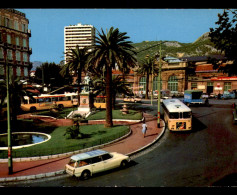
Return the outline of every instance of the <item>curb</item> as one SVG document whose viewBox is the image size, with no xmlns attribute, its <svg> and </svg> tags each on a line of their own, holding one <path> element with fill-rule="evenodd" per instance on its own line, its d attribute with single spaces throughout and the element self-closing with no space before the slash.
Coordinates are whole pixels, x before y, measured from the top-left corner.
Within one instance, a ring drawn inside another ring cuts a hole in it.
<svg viewBox="0 0 237 195">
<path fill-rule="evenodd" d="M 27 180 L 31 180 L 45 178 L 57 176 L 65 174 L 65 169 L 54 172 L 51 172 L 34 175 L 21 176 L 13 177 L 0 178 L 0 182 L 14 182 Z M 142 151 L 143 150 L 149 147 L 158 141 L 163 135 L 165 131 L 165 124 L 163 120 L 161 120 L 164 124 L 164 125 L 162 128 L 162 132 L 158 135 L 156 139 L 152 140 L 154 141 L 150 143 L 137 150 L 127 154 L 124 154 L 130 156 Z M 101 145 L 89 148 L 84 149 L 82 150 L 85 150 L 80 152 L 84 152 L 98 148 L 100 148 L 106 145 L 108 145 L 114 142 L 119 141 L 119 140 L 124 138 L 130 135 L 131 134 L 131 130 L 130 128 L 130 132 L 124 136 L 116 140 L 114 140 L 111 142 Z M 74 154 L 75 150 L 74 152 L 70 152 L 70 155 Z"/>
</svg>

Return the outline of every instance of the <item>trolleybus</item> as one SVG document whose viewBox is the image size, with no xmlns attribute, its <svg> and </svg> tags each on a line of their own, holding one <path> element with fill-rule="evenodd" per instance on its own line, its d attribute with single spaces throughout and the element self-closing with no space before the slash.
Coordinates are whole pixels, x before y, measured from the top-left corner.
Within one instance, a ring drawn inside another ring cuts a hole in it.
<svg viewBox="0 0 237 195">
<path fill-rule="evenodd" d="M 164 116 L 164 120 L 167 125 L 168 129 L 172 131 L 185 131 L 192 130 L 192 113 L 191 109 L 178 99 L 165 99 L 167 100 L 163 100 L 162 107 L 163 105 Z"/>
<path fill-rule="evenodd" d="M 33 98 L 29 98 L 28 96 L 24 96 L 24 101 L 21 105 L 21 109 L 24 111 L 31 111 L 31 112 L 39 110 L 45 110 L 50 109 L 53 105 L 54 104 L 58 105 L 61 108 L 68 107 L 72 107 L 77 105 L 78 103 L 78 98 L 77 93 L 65 93 L 63 94 L 56 94 L 54 95 L 46 94 L 38 96 L 33 96 Z"/>
</svg>

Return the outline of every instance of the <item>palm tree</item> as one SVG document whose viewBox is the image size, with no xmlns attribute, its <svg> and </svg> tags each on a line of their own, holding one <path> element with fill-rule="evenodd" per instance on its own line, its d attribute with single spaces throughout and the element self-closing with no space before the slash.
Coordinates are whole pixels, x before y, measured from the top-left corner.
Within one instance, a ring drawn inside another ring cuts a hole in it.
<svg viewBox="0 0 237 195">
<path fill-rule="evenodd" d="M 68 75 L 68 73 L 76 72 L 74 73 L 77 75 L 78 87 L 78 101 L 80 97 L 79 94 L 81 91 L 81 85 L 80 87 L 81 79 L 81 75 L 82 73 L 85 69 L 86 63 L 88 56 L 88 49 L 89 48 L 85 47 L 81 49 L 80 49 L 78 45 L 77 45 L 75 49 L 72 48 L 68 53 L 65 53 L 69 56 L 69 60 L 68 63 L 63 66 L 61 71 L 59 72 L 63 75 Z M 80 103 L 80 101 L 77 102 Z"/>
<path fill-rule="evenodd" d="M 100 72 L 105 71 L 106 93 L 106 122 L 105 127 L 113 127 L 112 116 L 112 91 L 111 87 L 112 81 L 112 70 L 117 65 L 122 72 L 127 67 L 131 67 L 135 66 L 136 60 L 133 55 L 137 53 L 134 50 L 134 48 L 131 44 L 132 42 L 126 40 L 130 37 L 124 35 L 128 33 L 121 33 L 118 28 L 114 29 L 112 26 L 106 35 L 102 29 L 102 33 L 98 32 L 98 37 L 95 37 L 96 44 L 92 47 L 92 51 L 89 57 L 88 64 L 88 69 L 95 69 Z"/>
<path fill-rule="evenodd" d="M 115 76 L 113 74 L 112 79 L 112 92 L 111 90 L 112 96 L 112 109 L 116 108 L 115 107 L 116 94 L 119 93 L 126 95 L 132 95 L 132 91 L 131 90 L 128 86 L 128 85 L 125 80 L 124 82 L 123 76 L 119 75 Z M 92 84 L 93 86 L 93 97 L 95 97 L 100 94 L 102 94 L 104 97 L 105 93 L 106 85 L 104 79 L 102 78 L 98 78 L 94 77 L 93 80 Z"/>
<path fill-rule="evenodd" d="M 10 84 L 9 83 L 10 105 L 10 110 L 12 121 L 12 125 L 16 125 L 17 117 L 17 113 L 18 115 L 21 111 L 21 102 L 23 101 L 23 97 L 26 96 L 30 96 L 27 92 L 28 87 L 24 87 L 22 81 L 21 83 L 20 78 L 14 79 L 12 77 Z M 4 107 L 4 104 L 7 102 L 5 101 L 7 94 L 7 90 L 6 83 L 4 80 L 0 82 L 0 97 L 1 95 L 0 109 Z"/>
<path fill-rule="evenodd" d="M 142 75 L 146 75 L 146 93 L 145 98 L 148 99 L 148 93 L 149 79 L 151 73 L 152 75 L 152 65 L 153 67 L 153 72 L 156 73 L 160 70 L 157 68 L 159 67 L 155 66 L 155 57 L 151 57 L 147 56 L 143 61 L 142 59 L 142 62 L 138 70 L 138 73 Z"/>
</svg>

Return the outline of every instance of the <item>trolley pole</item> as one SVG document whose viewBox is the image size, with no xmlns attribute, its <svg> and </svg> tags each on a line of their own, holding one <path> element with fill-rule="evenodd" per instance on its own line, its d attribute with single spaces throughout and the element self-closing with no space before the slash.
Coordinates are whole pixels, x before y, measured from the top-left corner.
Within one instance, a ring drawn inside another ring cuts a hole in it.
<svg viewBox="0 0 237 195">
<path fill-rule="evenodd" d="M 160 43 L 159 59 L 159 66 L 158 81 L 158 106 L 157 121 L 157 127 L 160 128 L 160 108 L 161 92 L 161 44 L 163 43 Z"/>
<path fill-rule="evenodd" d="M 9 85 L 9 67 L 7 59 L 6 61 L 6 77 L 7 93 L 7 117 L 8 133 L 8 167 L 9 171 L 8 173 L 9 175 L 13 173 L 13 169 L 12 156 L 12 152 L 11 135 L 11 129 L 10 122 L 11 124 L 10 111 L 10 102 Z"/>
</svg>

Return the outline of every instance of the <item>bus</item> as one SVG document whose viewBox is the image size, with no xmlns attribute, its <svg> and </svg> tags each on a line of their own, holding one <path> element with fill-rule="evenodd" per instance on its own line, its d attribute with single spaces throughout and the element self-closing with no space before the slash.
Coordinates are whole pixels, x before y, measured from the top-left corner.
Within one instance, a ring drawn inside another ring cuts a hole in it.
<svg viewBox="0 0 237 195">
<path fill-rule="evenodd" d="M 164 99 L 162 105 L 164 113 L 164 120 L 167 125 L 168 129 L 171 131 L 187 131 L 192 130 L 192 113 L 191 109 L 178 99 L 166 99 L 165 101 Z"/>
<path fill-rule="evenodd" d="M 78 104 L 78 94 L 76 93 L 65 93 L 63 94 L 57 94 L 53 95 L 47 94 L 43 94 L 39 96 L 33 96 L 33 98 L 31 98 L 28 96 L 24 96 L 24 100 L 21 104 L 21 109 L 24 111 L 28 111 L 32 112 L 40 110 L 46 110 L 52 108 L 52 106 L 56 104 L 60 108 L 67 108 L 75 106 L 79 105 Z"/>
<path fill-rule="evenodd" d="M 100 95 L 96 96 L 96 98 L 94 100 L 94 105 L 96 108 L 105 109 L 106 109 L 106 96 Z"/>
</svg>

